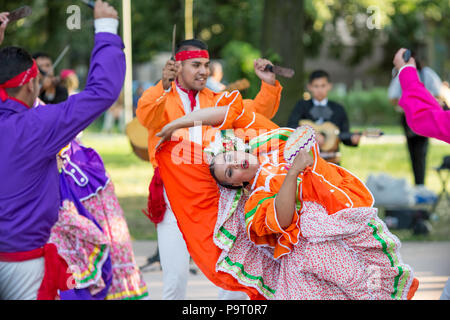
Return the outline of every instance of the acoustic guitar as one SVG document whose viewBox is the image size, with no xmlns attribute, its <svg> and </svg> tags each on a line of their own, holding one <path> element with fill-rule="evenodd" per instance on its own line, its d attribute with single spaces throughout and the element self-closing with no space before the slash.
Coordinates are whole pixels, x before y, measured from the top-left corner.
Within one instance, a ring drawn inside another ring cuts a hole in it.
<svg viewBox="0 0 450 320">
<path fill-rule="evenodd" d="M 341 155 L 338 151 L 339 144 L 341 140 L 339 137 L 340 133 L 340 129 L 333 123 L 328 121 L 318 124 L 310 120 L 299 120 L 299 126 L 304 125 L 308 125 L 312 127 L 316 132 L 322 134 L 324 138 L 324 142 L 320 147 L 320 156 L 324 159 L 335 164 L 339 163 L 341 159 Z M 380 137 L 384 133 L 378 129 L 366 129 L 368 130 L 357 132 L 353 132 L 353 134 L 374 138 Z"/>
<path fill-rule="evenodd" d="M 128 137 L 134 153 L 142 160 L 149 162 L 148 147 L 148 130 L 139 122 L 137 118 L 135 118 L 130 122 L 128 123 L 125 130 Z"/>
</svg>

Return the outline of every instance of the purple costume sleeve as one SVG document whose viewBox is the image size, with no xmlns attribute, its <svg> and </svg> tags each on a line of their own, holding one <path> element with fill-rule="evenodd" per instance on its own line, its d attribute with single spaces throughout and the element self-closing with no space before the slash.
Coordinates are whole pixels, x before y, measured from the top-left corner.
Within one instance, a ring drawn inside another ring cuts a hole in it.
<svg viewBox="0 0 450 320">
<path fill-rule="evenodd" d="M 77 134 L 88 126 L 99 116 L 111 106 L 117 99 L 122 88 L 126 70 L 123 50 L 123 44 L 119 36 L 108 33 L 98 33 L 95 37 L 95 45 L 92 52 L 90 68 L 85 89 L 81 92 L 70 97 L 64 102 L 57 104 L 34 109 L 34 120 L 39 128 L 43 151 L 50 156 L 54 155 L 62 148 L 75 138 Z"/>
<path fill-rule="evenodd" d="M 18 252 L 32 250 L 43 246 L 48 241 L 51 229 L 58 219 L 58 210 L 60 202 L 59 187 L 59 176 L 56 163 L 56 154 L 116 101 L 121 91 L 125 75 L 125 57 L 123 51 L 123 44 L 119 36 L 109 33 L 96 33 L 87 82 L 84 91 L 71 97 L 63 103 L 28 109 L 23 105 L 11 99 L 0 103 L 0 252 Z"/>
</svg>

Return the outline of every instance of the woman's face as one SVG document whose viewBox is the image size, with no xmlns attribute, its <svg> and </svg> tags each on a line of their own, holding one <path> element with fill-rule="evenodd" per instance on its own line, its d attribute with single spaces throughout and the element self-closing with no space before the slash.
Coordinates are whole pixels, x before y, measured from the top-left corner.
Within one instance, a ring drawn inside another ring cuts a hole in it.
<svg viewBox="0 0 450 320">
<path fill-rule="evenodd" d="M 254 178 L 259 167 L 259 163 L 258 159 L 255 155 L 242 151 L 232 151 L 219 154 L 213 159 L 214 167 L 214 173 L 217 179 L 221 183 L 236 186 L 242 186 L 244 182 L 248 182 Z"/>
</svg>

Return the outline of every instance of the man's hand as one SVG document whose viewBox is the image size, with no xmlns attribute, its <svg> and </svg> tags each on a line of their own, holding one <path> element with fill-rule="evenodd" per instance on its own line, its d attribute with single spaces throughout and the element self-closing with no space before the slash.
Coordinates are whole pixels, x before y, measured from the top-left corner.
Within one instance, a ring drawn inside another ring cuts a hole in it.
<svg viewBox="0 0 450 320">
<path fill-rule="evenodd" d="M 4 12 L 0 13 L 0 24 L 1 22 L 0 29 L 0 45 L 1 45 L 4 39 L 4 36 L 6 28 L 9 22 L 8 15 L 9 17 L 9 12 Z"/>
<path fill-rule="evenodd" d="M 263 81 L 271 85 L 275 85 L 276 81 L 276 78 L 274 73 L 269 71 L 265 71 L 265 67 L 269 64 L 272 65 L 272 64 L 269 60 L 260 58 L 256 60 L 255 59 L 254 64 L 255 74 Z"/>
<path fill-rule="evenodd" d="M 94 11 L 94 18 L 96 19 L 107 18 L 111 18 L 118 19 L 118 14 L 116 10 L 110 5 L 108 3 L 101 0 L 97 0 L 95 4 Z"/>
<path fill-rule="evenodd" d="M 399 70 L 404 66 L 408 64 L 408 65 L 412 65 L 415 67 L 416 67 L 416 63 L 414 58 L 412 56 L 406 63 L 403 59 L 403 56 L 404 52 L 408 49 L 402 48 L 398 50 L 394 57 L 393 61 L 394 67 L 398 70 Z"/>
<path fill-rule="evenodd" d="M 162 77 L 162 81 L 163 87 L 166 91 L 171 85 L 171 83 L 177 76 L 181 69 L 181 62 L 179 61 L 168 60 L 166 64 L 163 69 Z"/>
</svg>

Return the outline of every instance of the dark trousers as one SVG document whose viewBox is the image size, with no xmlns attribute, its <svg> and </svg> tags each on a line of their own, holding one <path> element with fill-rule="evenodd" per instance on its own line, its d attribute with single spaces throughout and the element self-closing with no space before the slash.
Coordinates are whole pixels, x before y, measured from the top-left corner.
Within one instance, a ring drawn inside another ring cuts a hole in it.
<svg viewBox="0 0 450 320">
<path fill-rule="evenodd" d="M 415 134 L 408 126 L 404 116 L 402 116 L 402 123 L 406 136 L 408 149 L 414 175 L 415 184 L 417 185 L 425 183 L 426 161 L 426 157 L 428 149 L 429 139 L 425 137 Z"/>
</svg>

